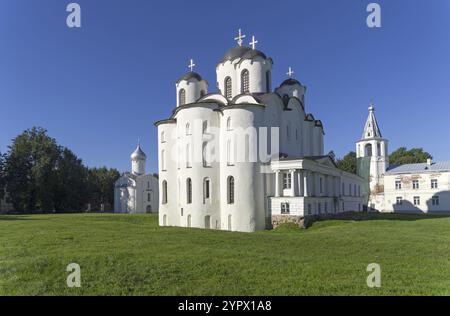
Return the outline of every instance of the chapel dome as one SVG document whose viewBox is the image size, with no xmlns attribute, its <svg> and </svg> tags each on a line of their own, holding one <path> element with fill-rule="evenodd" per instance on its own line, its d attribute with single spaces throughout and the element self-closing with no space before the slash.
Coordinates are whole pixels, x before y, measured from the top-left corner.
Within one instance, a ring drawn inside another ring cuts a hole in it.
<svg viewBox="0 0 450 316">
<path fill-rule="evenodd" d="M 138 144 L 137 148 L 135 150 L 131 155 L 131 159 L 134 160 L 146 160 L 146 155 L 143 151 L 140 146 L 140 144 Z"/>
<path fill-rule="evenodd" d="M 223 63 L 227 61 L 232 61 L 236 59 L 252 59 L 258 56 L 267 59 L 267 56 L 262 52 L 258 50 L 243 46 L 238 46 L 231 48 L 224 56 L 220 62 L 221 63 Z"/>
<path fill-rule="evenodd" d="M 177 80 L 177 83 L 184 80 L 185 81 L 187 81 L 191 79 L 194 79 L 198 81 L 202 81 L 203 80 L 201 76 L 197 73 L 192 71 L 187 73 Z"/>
<path fill-rule="evenodd" d="M 283 83 L 279 86 L 287 85 L 289 86 L 296 85 L 296 84 L 301 86 L 301 84 L 298 80 L 291 78 L 289 78 L 282 82 Z"/>
</svg>

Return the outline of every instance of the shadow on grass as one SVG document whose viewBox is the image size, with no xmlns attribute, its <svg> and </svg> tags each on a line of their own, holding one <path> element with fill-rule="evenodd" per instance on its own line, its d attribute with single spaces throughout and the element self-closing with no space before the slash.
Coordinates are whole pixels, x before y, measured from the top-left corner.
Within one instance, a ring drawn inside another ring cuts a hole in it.
<svg viewBox="0 0 450 316">
<path fill-rule="evenodd" d="M 406 212 L 398 213 L 377 213 L 373 212 L 365 213 L 357 213 L 350 212 L 346 213 L 336 214 L 330 217 L 318 218 L 317 221 L 335 220 L 354 221 L 363 221 L 384 220 L 407 221 L 413 221 L 430 219 L 441 218 L 450 218 L 450 213 L 443 214 L 429 213 L 428 214 L 411 212 L 411 213 Z"/>
<path fill-rule="evenodd" d="M 0 215 L 0 221 L 12 221 L 23 220 L 27 220 L 34 221 L 39 220 L 41 219 L 33 218 L 29 218 L 28 216 L 24 215 L 20 216 L 12 215 Z"/>
</svg>

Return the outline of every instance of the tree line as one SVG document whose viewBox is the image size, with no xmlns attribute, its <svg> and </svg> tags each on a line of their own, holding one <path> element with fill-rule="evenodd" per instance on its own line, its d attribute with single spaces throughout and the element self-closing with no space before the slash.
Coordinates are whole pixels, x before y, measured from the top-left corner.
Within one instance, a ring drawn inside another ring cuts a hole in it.
<svg viewBox="0 0 450 316">
<path fill-rule="evenodd" d="M 38 127 L 34 127 L 25 131 L 12 140 L 7 152 L 0 155 L 0 199 L 5 198 L 7 202 L 11 204 L 16 212 L 77 212 L 89 210 L 93 211 L 102 210 L 112 210 L 114 199 L 114 184 L 120 175 L 116 169 L 100 168 L 89 168 L 68 148 L 59 145 L 55 139 L 48 136 L 45 129 Z"/>
<path fill-rule="evenodd" d="M 409 150 L 405 147 L 400 147 L 389 155 L 389 161 L 390 165 L 398 165 L 419 163 L 423 163 L 427 162 L 427 159 L 432 159 L 432 155 L 422 149 L 424 148 L 413 148 Z M 336 163 L 339 169 L 352 173 L 357 174 L 357 160 L 355 151 L 351 151 L 341 159 L 337 159 Z"/>
</svg>

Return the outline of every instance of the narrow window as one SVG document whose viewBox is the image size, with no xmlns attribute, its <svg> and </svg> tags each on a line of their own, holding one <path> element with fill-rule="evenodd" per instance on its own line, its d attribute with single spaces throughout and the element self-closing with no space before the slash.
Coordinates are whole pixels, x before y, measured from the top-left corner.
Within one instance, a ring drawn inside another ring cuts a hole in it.
<svg viewBox="0 0 450 316">
<path fill-rule="evenodd" d="M 241 93 L 248 93 L 249 91 L 249 73 L 246 69 L 242 71 L 241 76 Z"/>
<path fill-rule="evenodd" d="M 292 180 L 291 173 L 283 173 L 283 189 L 291 189 Z"/>
<path fill-rule="evenodd" d="M 396 190 L 400 190 L 402 187 L 402 185 L 401 180 L 396 180 L 395 183 L 395 188 Z"/>
<path fill-rule="evenodd" d="M 319 179 L 320 192 L 322 195 L 323 191 L 323 179 L 321 176 Z"/>
<path fill-rule="evenodd" d="M 434 206 L 438 206 L 439 204 L 439 196 L 433 196 L 432 199 L 432 205 Z"/>
<path fill-rule="evenodd" d="M 191 135 L 191 132 L 190 125 L 188 122 L 186 125 L 186 135 Z"/>
<path fill-rule="evenodd" d="M 192 202 L 192 182 L 191 178 L 187 178 L 186 183 L 186 184 L 187 204 L 191 204 Z"/>
<path fill-rule="evenodd" d="M 228 117 L 227 120 L 227 130 L 230 131 L 232 130 L 231 121 L 231 117 Z"/>
<path fill-rule="evenodd" d="M 433 189 L 437 189 L 438 187 L 438 180 L 436 179 L 432 179 L 431 182 L 431 188 Z"/>
<path fill-rule="evenodd" d="M 371 144 L 367 144 L 365 147 L 365 156 L 367 157 L 371 157 L 373 154 L 372 150 L 372 146 Z"/>
<path fill-rule="evenodd" d="M 270 71 L 266 71 L 266 92 L 269 93 L 271 92 L 271 73 Z"/>
<path fill-rule="evenodd" d="M 210 199 L 210 179 L 204 179 L 203 188 L 204 199 L 203 200 L 205 204 L 206 200 Z"/>
<path fill-rule="evenodd" d="M 165 133 L 163 130 L 161 133 L 161 143 L 164 143 L 165 141 Z"/>
<path fill-rule="evenodd" d="M 209 165 L 207 154 L 207 142 L 203 142 L 202 149 L 202 155 L 203 167 L 208 167 Z"/>
<path fill-rule="evenodd" d="M 412 181 L 413 187 L 413 189 L 419 189 L 419 181 L 418 180 L 414 180 Z"/>
<path fill-rule="evenodd" d="M 147 201 L 150 202 L 151 200 L 151 193 L 148 193 L 147 196 Z"/>
<path fill-rule="evenodd" d="M 228 196 L 228 204 L 234 204 L 234 186 L 235 186 L 234 182 L 234 178 L 233 176 L 229 176 L 227 180 Z"/>
<path fill-rule="evenodd" d="M 231 231 L 232 229 L 232 215 L 230 215 L 232 214 L 228 215 L 228 230 Z"/>
<path fill-rule="evenodd" d="M 281 214 L 289 214 L 290 212 L 290 207 L 289 203 L 281 203 Z"/>
<path fill-rule="evenodd" d="M 203 134 L 206 134 L 207 133 L 208 125 L 208 121 L 204 121 L 203 123 L 203 127 L 202 128 Z"/>
<path fill-rule="evenodd" d="M 165 179 L 162 183 L 162 204 L 167 204 L 167 182 Z"/>
<path fill-rule="evenodd" d="M 382 156 L 381 149 L 381 144 L 379 143 L 377 143 L 377 156 Z"/>
<path fill-rule="evenodd" d="M 225 80 L 225 96 L 227 99 L 231 99 L 232 97 L 232 81 L 230 77 L 226 77 Z"/>
<path fill-rule="evenodd" d="M 184 89 L 181 89 L 179 92 L 179 104 L 181 105 L 185 105 L 186 101 L 186 93 Z"/>
</svg>

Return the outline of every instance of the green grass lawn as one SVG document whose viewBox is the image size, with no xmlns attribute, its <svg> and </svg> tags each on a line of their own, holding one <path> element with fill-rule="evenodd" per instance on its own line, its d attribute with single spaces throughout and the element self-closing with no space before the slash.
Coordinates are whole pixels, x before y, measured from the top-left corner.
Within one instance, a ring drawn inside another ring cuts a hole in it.
<svg viewBox="0 0 450 316">
<path fill-rule="evenodd" d="M 0 216 L 0 295 L 321 295 L 416 295 L 421 294 L 450 295 L 450 218 L 412 215 L 372 215 L 368 218 L 362 216 L 360 221 L 338 220 L 317 222 L 309 230 L 300 230 L 288 225 L 272 231 L 245 233 L 180 228 L 158 227 L 157 217 L 153 215 L 69 214 L 55 215 Z M 382 288 L 367 288 L 367 265 L 372 262 L 381 264 Z M 81 288 L 68 288 L 66 266 L 73 261 L 81 266 Z"/>
</svg>

